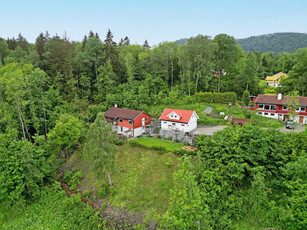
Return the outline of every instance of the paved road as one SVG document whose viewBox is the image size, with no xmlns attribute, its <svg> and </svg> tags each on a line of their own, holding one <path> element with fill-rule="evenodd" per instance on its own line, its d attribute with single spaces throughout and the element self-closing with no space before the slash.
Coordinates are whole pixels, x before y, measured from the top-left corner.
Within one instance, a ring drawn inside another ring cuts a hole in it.
<svg viewBox="0 0 307 230">
<path fill-rule="evenodd" d="M 205 134 L 207 136 L 212 136 L 214 132 L 221 130 L 222 130 L 227 127 L 229 126 L 216 126 L 202 125 L 198 125 L 198 126 L 194 131 L 193 129 L 193 134 L 198 135 Z"/>
<path fill-rule="evenodd" d="M 218 126 L 202 125 L 198 125 L 198 127 L 194 130 L 192 132 L 193 134 L 198 135 L 204 134 L 204 135 L 208 136 L 212 136 L 214 132 L 221 130 L 229 126 Z M 300 132 L 305 131 L 305 125 L 299 124 L 297 124 L 294 130 L 288 129 L 285 128 L 285 126 L 281 128 L 280 129 L 281 132 Z M 261 128 L 264 129 L 269 129 L 267 128 Z"/>
<path fill-rule="evenodd" d="M 286 129 L 286 128 L 285 126 L 280 129 L 281 132 L 300 132 L 305 131 L 305 125 L 300 124 L 296 124 L 296 125 L 295 129 L 291 130 L 293 129 Z"/>
</svg>

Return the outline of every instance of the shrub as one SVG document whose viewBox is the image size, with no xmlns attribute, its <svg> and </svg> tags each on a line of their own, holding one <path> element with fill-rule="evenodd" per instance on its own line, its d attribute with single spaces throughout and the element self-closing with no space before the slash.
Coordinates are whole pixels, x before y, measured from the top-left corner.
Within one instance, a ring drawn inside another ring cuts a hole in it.
<svg viewBox="0 0 307 230">
<path fill-rule="evenodd" d="M 236 103 L 236 94 L 234 92 L 218 93 L 214 92 L 213 95 L 213 102 L 216 103 L 227 104 L 232 103 L 232 105 L 235 105 Z"/>
<path fill-rule="evenodd" d="M 159 135 L 157 135 L 157 138 L 161 139 L 161 136 Z"/>
<path fill-rule="evenodd" d="M 175 150 L 174 153 L 179 156 L 190 155 L 196 155 L 196 151 L 190 151 L 184 150 L 180 149 L 182 150 Z"/>
<path fill-rule="evenodd" d="M 173 138 L 171 136 L 167 138 L 169 141 L 172 141 Z"/>
<path fill-rule="evenodd" d="M 212 92 L 199 92 L 201 93 L 196 93 L 195 96 L 195 100 L 200 103 L 204 102 L 207 103 L 212 103 L 213 101 L 213 96 Z"/>
<path fill-rule="evenodd" d="M 80 182 L 83 177 L 83 171 L 78 171 L 80 172 L 73 173 L 74 169 L 71 171 L 66 171 L 64 176 L 63 179 L 64 182 L 71 186 L 70 189 L 70 190 L 74 190 L 76 189 L 79 184 L 80 186 Z"/>
<path fill-rule="evenodd" d="M 66 171 L 64 177 L 63 176 L 63 181 L 68 184 L 71 179 L 73 176 L 73 172 L 71 171 Z"/>
<path fill-rule="evenodd" d="M 90 190 L 84 190 L 82 194 L 84 198 L 85 197 L 87 199 L 92 195 L 92 191 Z"/>
<path fill-rule="evenodd" d="M 219 116 L 218 114 L 218 119 L 224 119 L 225 117 L 225 115 L 224 114 L 220 114 Z"/>
<path fill-rule="evenodd" d="M 172 161 L 171 157 L 168 157 L 167 159 L 167 163 L 166 161 L 165 165 L 170 166 L 174 165 L 173 161 Z"/>
<path fill-rule="evenodd" d="M 125 144 L 126 142 L 126 141 L 122 139 L 116 139 L 118 138 L 114 139 L 113 143 L 116 145 L 119 145 L 120 146 Z"/>
<path fill-rule="evenodd" d="M 102 204 L 102 209 L 106 209 L 107 205 L 104 201 Z"/>
<path fill-rule="evenodd" d="M 111 197 L 112 195 L 113 197 L 116 193 L 115 187 L 114 186 L 110 186 L 109 189 Z"/>
<path fill-rule="evenodd" d="M 183 141 L 183 145 L 185 146 L 189 146 L 190 145 L 187 141 Z"/>
<path fill-rule="evenodd" d="M 99 199 L 103 199 L 107 194 L 107 184 L 104 182 L 101 187 L 100 190 L 99 190 L 97 195 Z"/>
</svg>

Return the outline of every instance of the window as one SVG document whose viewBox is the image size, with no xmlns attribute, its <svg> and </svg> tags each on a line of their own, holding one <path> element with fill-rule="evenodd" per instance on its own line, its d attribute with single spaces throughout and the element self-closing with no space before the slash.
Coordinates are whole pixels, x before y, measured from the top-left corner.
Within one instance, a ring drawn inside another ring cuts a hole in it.
<svg viewBox="0 0 307 230">
<path fill-rule="evenodd" d="M 306 109 L 306 107 L 302 107 L 301 106 L 300 111 L 304 112 Z"/>
<path fill-rule="evenodd" d="M 271 105 L 270 111 L 271 110 L 276 110 L 276 105 Z"/>
<path fill-rule="evenodd" d="M 119 122 L 120 123 L 124 122 L 123 121 L 120 117 Z"/>
<path fill-rule="evenodd" d="M 132 125 L 130 124 L 132 124 L 132 120 L 128 120 L 128 124 Z"/>
<path fill-rule="evenodd" d="M 183 124 L 181 124 L 181 126 L 186 126 Z"/>
<path fill-rule="evenodd" d="M 164 122 L 164 124 L 167 124 L 167 122 Z"/>
<path fill-rule="evenodd" d="M 174 126 L 177 124 L 173 123 L 171 124 Z"/>
<path fill-rule="evenodd" d="M 262 115 L 262 112 L 258 112 L 259 115 Z"/>
<path fill-rule="evenodd" d="M 297 109 L 294 111 L 299 112 L 299 108 L 295 108 Z"/>
<path fill-rule="evenodd" d="M 268 115 L 268 113 L 264 113 L 264 115 Z"/>
<path fill-rule="evenodd" d="M 114 118 L 109 118 L 109 122 L 114 122 Z"/>
<path fill-rule="evenodd" d="M 170 116 L 173 118 L 173 115 Z"/>
<path fill-rule="evenodd" d="M 264 108 L 265 110 L 269 110 L 270 109 L 270 105 L 265 105 Z"/>
<path fill-rule="evenodd" d="M 283 105 L 283 110 L 287 110 L 287 106 L 285 105 Z"/>
<path fill-rule="evenodd" d="M 272 116 L 275 116 L 275 114 L 273 113 L 269 114 Z"/>
<path fill-rule="evenodd" d="M 147 118 L 146 116 L 145 121 L 148 122 L 148 117 Z"/>
<path fill-rule="evenodd" d="M 259 107 L 259 109 L 263 109 L 264 105 L 260 104 Z"/>
</svg>

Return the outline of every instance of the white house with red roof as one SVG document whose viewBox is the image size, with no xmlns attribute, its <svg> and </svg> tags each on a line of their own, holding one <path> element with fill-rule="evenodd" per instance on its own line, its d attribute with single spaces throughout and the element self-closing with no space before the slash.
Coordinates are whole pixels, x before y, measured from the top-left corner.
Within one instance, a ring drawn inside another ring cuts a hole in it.
<svg viewBox="0 0 307 230">
<path fill-rule="evenodd" d="M 189 132 L 197 128 L 197 121 L 199 118 L 196 112 L 191 110 L 183 110 L 177 109 L 165 108 L 165 109 L 159 119 L 160 121 L 161 119 L 161 129 L 164 130 L 169 130 L 178 131 Z"/>
<path fill-rule="evenodd" d="M 289 119 L 289 114 L 287 102 L 289 96 L 284 96 L 280 93 L 277 95 L 261 95 L 261 94 L 256 97 L 254 101 L 255 105 L 255 107 L 249 109 L 252 110 L 257 110 L 259 115 L 261 115 L 267 117 L 278 119 L 284 121 Z M 297 98 L 298 102 L 298 106 L 296 109 L 297 116 L 293 120 L 298 123 L 307 124 L 307 97 L 299 97 Z"/>
<path fill-rule="evenodd" d="M 150 115 L 142 111 L 126 109 L 114 107 L 113 107 L 106 111 L 104 115 L 108 123 L 111 123 L 116 130 L 118 134 L 122 134 L 126 136 L 130 136 L 134 137 L 142 135 L 145 131 L 145 127 L 149 125 L 150 125 L 151 120 L 150 122 L 151 117 Z"/>
</svg>

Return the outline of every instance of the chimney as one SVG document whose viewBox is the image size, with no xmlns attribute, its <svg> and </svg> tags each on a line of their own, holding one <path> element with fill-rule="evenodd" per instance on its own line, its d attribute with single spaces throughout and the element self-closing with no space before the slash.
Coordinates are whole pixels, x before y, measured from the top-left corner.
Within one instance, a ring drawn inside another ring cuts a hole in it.
<svg viewBox="0 0 307 230">
<path fill-rule="evenodd" d="M 282 93 L 278 93 L 277 100 L 281 100 L 282 98 Z"/>
<path fill-rule="evenodd" d="M 117 107 L 117 103 L 115 103 L 114 107 Z"/>
</svg>

